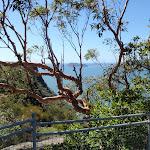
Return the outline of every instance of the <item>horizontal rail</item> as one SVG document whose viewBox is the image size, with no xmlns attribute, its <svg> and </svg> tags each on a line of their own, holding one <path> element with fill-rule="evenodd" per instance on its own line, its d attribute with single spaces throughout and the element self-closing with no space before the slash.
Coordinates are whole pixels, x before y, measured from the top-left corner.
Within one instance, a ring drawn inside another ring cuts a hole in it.
<svg viewBox="0 0 150 150">
<path fill-rule="evenodd" d="M 7 128 L 13 127 L 19 125 L 31 122 L 33 121 L 33 119 L 29 119 L 27 120 L 15 123 L 1 127 L 0 126 L 0 130 Z"/>
<path fill-rule="evenodd" d="M 12 136 L 16 134 L 17 134 L 28 131 L 33 130 L 33 127 L 30 127 L 20 130 L 17 131 L 6 135 L 0 136 L 0 139 L 3 139 L 7 137 Z"/>
<path fill-rule="evenodd" d="M 112 128 L 116 128 L 120 127 L 131 126 L 136 125 L 149 123 L 148 119 L 147 121 L 137 122 L 124 124 L 114 125 L 106 126 L 102 127 L 90 128 L 81 129 L 75 130 L 62 131 L 58 132 L 44 133 L 37 133 L 37 137 L 45 135 L 50 135 L 65 134 L 70 133 L 83 132 L 87 131 L 100 130 Z"/>
<path fill-rule="evenodd" d="M 77 120 L 73 120 L 63 121 L 49 122 L 37 122 L 37 124 L 35 125 L 40 126 L 45 125 L 60 124 L 74 123 L 77 122 L 85 122 L 94 121 L 107 120 L 116 119 L 125 118 L 134 117 L 141 116 L 145 116 L 148 114 L 142 113 L 138 114 L 134 114 L 128 115 L 116 116 L 112 117 L 100 118 L 87 119 Z"/>
</svg>

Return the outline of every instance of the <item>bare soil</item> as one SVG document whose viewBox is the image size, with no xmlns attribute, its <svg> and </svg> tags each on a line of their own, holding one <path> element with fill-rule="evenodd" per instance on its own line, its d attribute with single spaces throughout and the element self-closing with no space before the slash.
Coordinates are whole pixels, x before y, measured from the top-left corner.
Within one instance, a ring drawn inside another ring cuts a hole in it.
<svg viewBox="0 0 150 150">
<path fill-rule="evenodd" d="M 44 150 L 45 147 L 48 146 L 53 143 L 54 144 L 63 143 L 64 139 L 63 137 L 54 137 L 46 140 L 40 141 L 42 142 L 37 142 L 36 144 L 37 146 L 36 145 L 37 150 Z M 24 142 L 26 143 L 21 143 L 16 145 L 12 145 L 6 148 L 2 149 L 3 150 L 32 150 L 33 148 L 33 142 Z"/>
</svg>

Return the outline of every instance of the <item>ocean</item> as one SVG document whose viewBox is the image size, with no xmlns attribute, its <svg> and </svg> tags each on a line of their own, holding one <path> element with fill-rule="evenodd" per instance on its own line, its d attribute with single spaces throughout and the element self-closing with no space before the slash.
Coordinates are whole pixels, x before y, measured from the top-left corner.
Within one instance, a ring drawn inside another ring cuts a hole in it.
<svg viewBox="0 0 150 150">
<path fill-rule="evenodd" d="M 93 76 L 98 77 L 96 76 L 101 76 L 103 73 L 103 68 L 100 66 L 96 64 L 87 64 L 86 63 L 87 67 L 83 67 L 82 72 L 82 78 L 83 80 L 88 77 Z M 44 80 L 50 89 L 54 91 L 57 95 L 58 91 L 57 85 L 56 83 L 56 79 L 54 77 L 46 76 L 42 76 Z M 73 67 L 69 66 L 67 65 L 69 64 L 65 64 L 64 71 L 65 74 L 74 76 L 75 78 L 76 76 L 74 70 L 73 72 Z M 68 80 L 64 80 L 63 83 L 64 85 L 70 82 Z M 76 70 L 78 74 L 79 72 L 79 67 L 76 67 Z M 86 88 L 86 85 L 83 84 L 83 90 L 87 89 Z M 41 69 L 38 71 L 42 71 Z"/>
<path fill-rule="evenodd" d="M 87 64 L 86 63 L 87 67 L 83 67 L 82 72 L 82 80 L 83 82 L 85 78 L 93 76 L 96 77 L 103 75 L 104 71 L 102 67 L 96 64 Z M 56 79 L 54 77 L 46 76 L 42 76 L 44 80 L 50 89 L 54 91 L 57 95 L 58 94 L 58 90 L 56 82 Z M 65 64 L 64 71 L 65 74 L 74 76 L 75 78 L 76 76 L 74 70 L 73 72 L 73 67 L 72 67 L 67 64 Z M 142 76 L 146 77 L 146 75 L 144 74 L 148 73 L 147 70 L 143 70 L 145 71 L 142 71 Z M 87 89 L 86 88 L 88 87 L 88 85 L 83 83 L 83 91 Z M 112 65 L 110 64 L 102 64 L 102 65 L 105 69 L 106 67 Z M 64 85 L 69 83 L 69 81 L 67 80 L 63 80 L 63 83 Z M 78 74 L 79 72 L 79 67 L 76 67 L 76 70 Z M 42 71 L 42 69 L 39 69 L 39 71 Z M 136 72 L 137 75 L 140 73 Z"/>
</svg>

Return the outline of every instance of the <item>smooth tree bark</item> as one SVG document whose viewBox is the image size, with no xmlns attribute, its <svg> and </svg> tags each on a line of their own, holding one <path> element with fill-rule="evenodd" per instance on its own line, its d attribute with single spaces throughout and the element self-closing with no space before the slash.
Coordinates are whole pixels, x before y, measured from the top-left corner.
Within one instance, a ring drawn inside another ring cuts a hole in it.
<svg viewBox="0 0 150 150">
<path fill-rule="evenodd" d="M 114 28 L 112 27 L 110 22 L 108 21 L 109 19 L 106 8 L 106 5 L 104 0 L 100 0 L 102 1 L 103 12 L 104 16 L 104 20 L 106 20 L 104 22 L 108 28 L 113 34 L 116 42 L 117 42 L 118 45 L 120 50 L 119 55 L 118 61 L 117 63 L 110 73 L 108 79 L 108 84 L 110 89 L 115 92 L 116 90 L 113 85 L 112 82 L 112 78 L 113 76 L 117 71 L 121 63 L 123 56 L 124 49 L 124 45 L 123 42 L 122 42 L 120 37 L 121 31 L 122 20 L 126 10 L 129 0 L 126 0 L 124 8 L 119 18 L 118 19 L 117 27 L 116 29 L 112 29 Z M 129 88 L 128 82 L 126 76 L 125 77 L 126 87 Z"/>
<path fill-rule="evenodd" d="M 12 4 L 12 0 L 1 0 L 2 5 L 3 5 L 1 10 L 0 11 L 1 16 L 0 21 L 1 28 L 0 33 L 0 39 L 3 44 L 6 47 L 11 51 L 13 52 L 16 57 L 18 61 L 14 62 L 12 62 L 0 61 L 0 65 L 8 66 L 14 68 L 20 66 L 22 66 L 26 72 L 26 74 L 30 88 L 30 90 L 23 89 L 19 89 L 16 87 L 12 85 L 8 84 L 9 82 L 0 83 L 0 87 L 12 90 L 14 94 L 27 94 L 32 97 L 36 98 L 40 103 L 44 103 L 50 101 L 62 100 L 66 100 L 67 102 L 71 103 L 74 108 L 74 110 L 81 113 L 86 114 L 90 109 L 87 104 L 82 98 L 77 98 L 83 93 L 81 77 L 82 78 L 81 70 L 80 73 L 80 77 L 79 78 L 68 75 L 63 72 L 60 68 L 60 64 L 57 58 L 51 45 L 49 34 L 49 30 L 51 21 L 57 9 L 57 2 L 54 6 L 54 8 L 51 14 L 48 8 L 49 5 L 47 0 L 45 0 L 44 15 L 40 13 L 36 7 L 31 7 L 31 4 L 32 5 L 30 0 L 24 1 L 14 0 Z M 52 67 L 49 66 L 44 63 L 40 63 L 30 62 L 27 59 L 27 44 L 28 36 L 27 27 L 28 23 L 30 20 L 30 15 L 31 11 L 34 11 L 39 18 L 42 23 L 43 35 L 43 39 L 46 46 L 46 48 L 48 52 L 48 57 L 47 57 L 50 61 L 52 65 Z M 50 97 L 42 97 L 34 92 L 29 74 L 32 73 L 38 76 L 39 75 L 43 75 L 47 76 L 54 77 L 56 78 L 57 86 L 59 91 L 59 95 L 58 96 Z M 15 10 L 19 14 L 21 18 L 21 22 L 24 27 L 23 34 L 18 32 L 15 26 L 15 24 L 13 25 L 8 15 L 13 8 L 13 13 Z M 69 88 L 65 87 L 64 86 L 62 81 L 63 79 L 68 80 L 75 82 L 77 87 L 77 91 L 76 92 L 72 92 Z M 46 71 L 40 72 L 38 71 L 33 69 L 34 67 L 42 69 Z M 17 45 L 18 43 L 21 45 L 23 57 L 20 53 L 20 50 Z M 81 69 L 82 69 L 82 60 L 80 60 Z M 11 35 L 12 31 L 15 36 L 15 37 Z M 18 42 L 16 44 L 15 42 L 17 38 Z"/>
</svg>

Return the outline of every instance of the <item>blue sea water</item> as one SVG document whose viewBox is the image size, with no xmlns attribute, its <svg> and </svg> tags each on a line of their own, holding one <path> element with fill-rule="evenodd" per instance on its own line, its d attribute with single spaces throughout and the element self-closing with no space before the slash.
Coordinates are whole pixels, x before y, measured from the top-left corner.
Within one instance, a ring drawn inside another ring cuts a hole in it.
<svg viewBox="0 0 150 150">
<path fill-rule="evenodd" d="M 88 67 L 83 67 L 82 72 L 82 78 L 83 80 L 87 77 L 94 76 L 96 77 L 99 76 L 103 74 L 103 68 L 95 64 L 88 64 L 87 63 Z M 44 80 L 47 84 L 49 88 L 53 90 L 57 95 L 58 92 L 58 87 L 57 89 L 56 79 L 54 77 L 46 76 L 42 76 Z M 68 75 L 72 75 L 72 76 L 76 77 L 74 70 L 73 72 L 73 67 L 69 66 L 66 63 L 65 66 L 64 73 Z M 66 80 L 64 80 L 63 83 L 64 85 L 70 82 Z M 76 67 L 76 70 L 78 74 L 79 72 L 79 67 Z M 85 87 L 87 86 L 83 84 L 83 89 L 87 88 Z"/>
<path fill-rule="evenodd" d="M 85 64 L 89 67 L 83 67 L 82 72 L 82 80 L 83 82 L 85 78 L 93 76 L 96 77 L 101 76 L 104 72 L 103 68 L 100 66 L 96 64 Z M 48 76 L 42 76 L 44 80 L 50 89 L 54 91 L 57 95 L 58 94 L 58 90 L 56 80 L 56 78 Z M 64 73 L 68 75 L 72 75 L 72 76 L 76 77 L 74 70 L 73 72 L 73 67 L 69 66 L 67 65 L 69 64 L 65 64 L 65 66 Z M 145 76 L 145 74 L 148 73 L 147 70 L 145 70 L 142 72 L 142 76 L 146 77 Z M 66 84 L 70 82 L 67 80 L 63 80 L 63 84 L 65 85 Z M 86 89 L 88 85 L 83 84 L 83 90 L 85 90 Z M 103 64 L 104 68 L 110 65 L 111 64 L 104 64 L 104 66 Z M 78 74 L 79 72 L 79 67 L 76 67 L 76 70 Z M 137 72 L 136 74 L 138 75 L 139 73 Z M 42 71 L 41 69 L 38 71 Z"/>
</svg>

